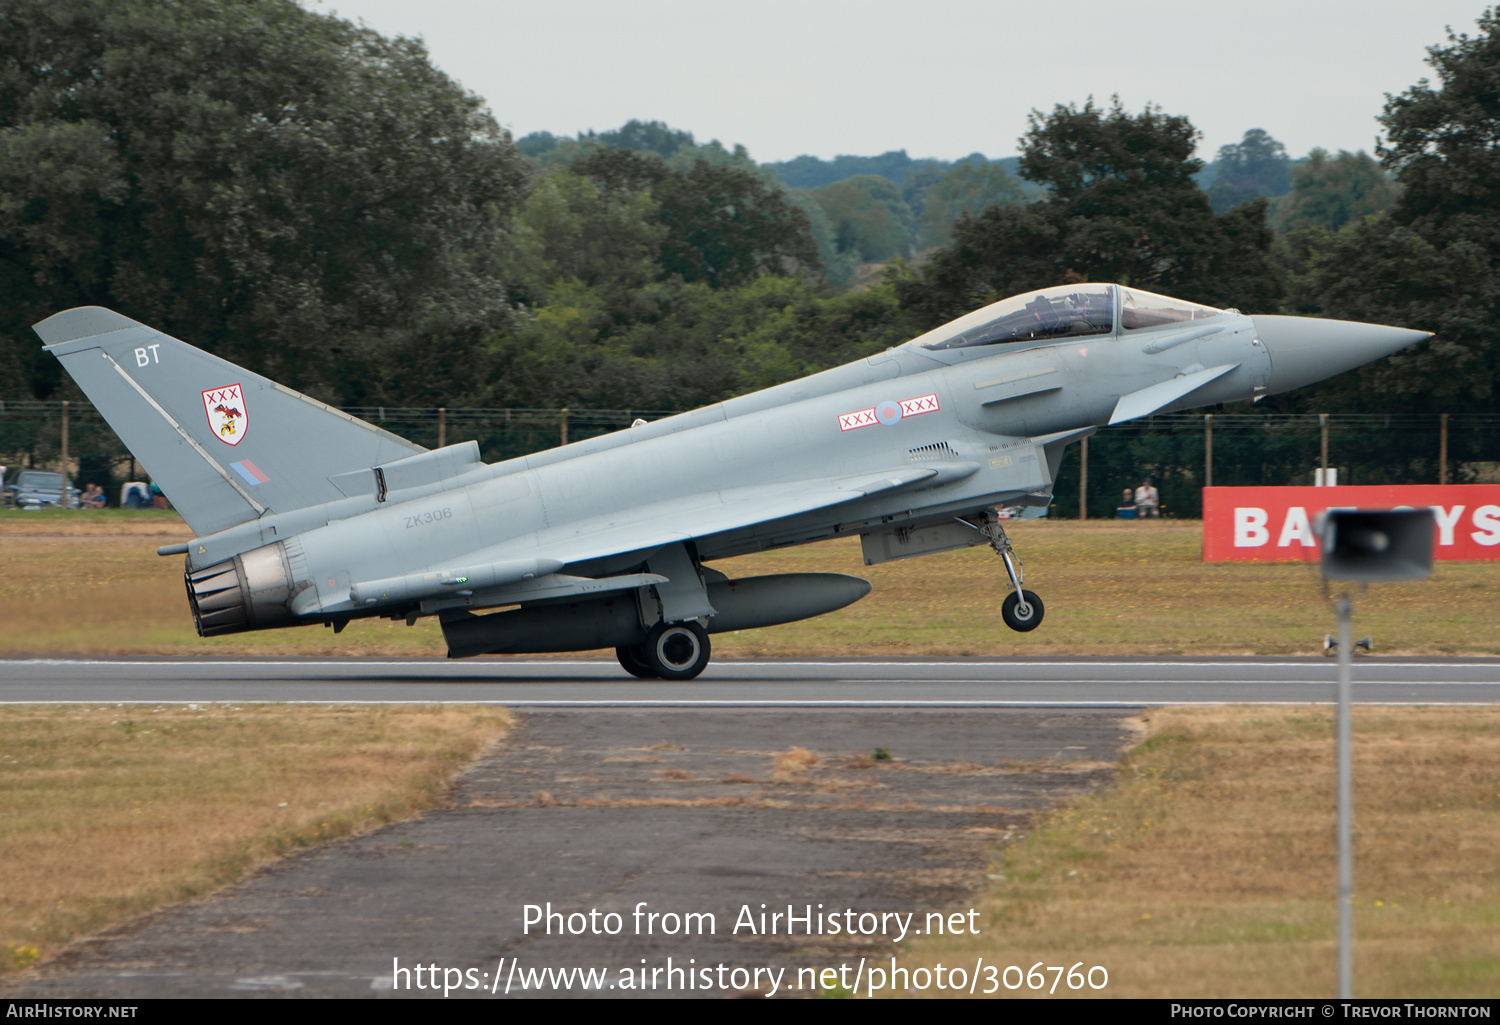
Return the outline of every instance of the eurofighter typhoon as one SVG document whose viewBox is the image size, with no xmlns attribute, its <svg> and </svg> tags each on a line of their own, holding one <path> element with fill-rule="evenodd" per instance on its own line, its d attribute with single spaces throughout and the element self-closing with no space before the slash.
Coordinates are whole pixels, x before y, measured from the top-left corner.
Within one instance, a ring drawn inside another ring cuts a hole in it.
<svg viewBox="0 0 1500 1025">
<path fill-rule="evenodd" d="M 1076 284 L 1008 298 L 870 358 L 711 406 L 528 456 L 486 465 L 473 441 L 429 451 L 107 309 L 84 306 L 38 323 L 35 330 L 195 531 L 193 541 L 159 548 L 162 555 L 185 554 L 188 599 L 201 636 L 319 623 L 341 630 L 353 617 L 438 618 L 451 656 L 615 649 L 622 667 L 639 678 L 692 679 L 708 665 L 711 634 L 795 621 L 840 609 L 869 593 L 868 581 L 840 574 L 790 574 L 731 579 L 711 566 L 716 559 L 858 534 L 866 564 L 986 544 L 1000 556 L 1006 575 L 1002 617 L 1009 628 L 1027 632 L 1043 622 L 1043 602 L 1023 585 L 1022 571 L 995 507 L 1045 512 L 1066 446 L 1108 425 L 1160 412 L 1274 395 L 1345 371 L 1423 340 L 1427 332 L 1320 319 L 1243 315 L 1111 284 Z"/>
</svg>

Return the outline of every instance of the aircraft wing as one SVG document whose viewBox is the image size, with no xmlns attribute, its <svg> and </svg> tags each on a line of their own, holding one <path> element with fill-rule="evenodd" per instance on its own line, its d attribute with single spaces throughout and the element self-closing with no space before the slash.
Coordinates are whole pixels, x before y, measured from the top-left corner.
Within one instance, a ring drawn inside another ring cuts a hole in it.
<svg viewBox="0 0 1500 1025">
<path fill-rule="evenodd" d="M 604 513 L 484 547 L 397 578 L 358 582 L 348 591 L 323 592 L 309 587 L 291 606 L 297 615 L 343 611 L 368 599 L 401 593 L 421 598 L 424 611 L 460 606 L 479 608 L 530 600 L 635 588 L 668 579 L 651 573 L 601 578 L 571 575 L 568 567 L 618 556 L 642 562 L 668 546 L 853 502 L 877 494 L 937 485 L 967 478 L 980 470 L 976 462 L 947 462 L 941 468 L 910 466 L 882 473 L 776 483 L 715 490 Z M 472 590 L 452 590 L 459 583 L 468 583 Z M 850 520 L 860 517 L 858 509 L 850 511 Z"/>
<path fill-rule="evenodd" d="M 645 551 L 845 503 L 875 494 L 920 485 L 939 476 L 939 471 L 930 467 L 906 467 L 886 473 L 753 486 L 705 492 L 649 505 L 601 513 L 597 516 L 542 530 L 538 534 L 492 546 L 475 553 L 477 562 L 499 561 L 518 556 L 554 559 L 566 564 L 574 564 L 615 555 Z"/>
</svg>

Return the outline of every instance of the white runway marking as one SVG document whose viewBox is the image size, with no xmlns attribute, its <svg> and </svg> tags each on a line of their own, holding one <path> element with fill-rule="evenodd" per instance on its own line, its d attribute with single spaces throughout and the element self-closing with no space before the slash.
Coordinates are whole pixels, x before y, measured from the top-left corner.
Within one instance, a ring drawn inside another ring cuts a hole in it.
<svg viewBox="0 0 1500 1025">
<path fill-rule="evenodd" d="M 186 665 L 209 667 L 297 667 L 350 668 L 407 667 L 473 669 L 485 666 L 500 668 L 593 667 L 617 667 L 615 660 L 569 660 L 487 661 L 412 658 L 398 661 L 366 659 L 348 660 L 326 660 L 313 656 L 298 660 L 263 660 L 252 656 L 235 660 L 201 660 L 188 656 L 176 660 L 96 659 L 28 659 L 0 660 L 0 665 L 180 667 Z M 1043 662 L 997 661 L 791 661 L 787 660 L 745 661 L 725 659 L 713 663 L 714 669 L 753 668 L 761 665 L 828 668 L 938 668 L 942 667 L 1067 668 L 1218 668 L 1229 666 L 1264 668 L 1323 668 L 1336 672 L 1335 661 L 1265 662 L 1246 660 L 1201 661 L 1053 661 Z M 1500 663 L 1438 662 L 1411 662 L 1387 663 L 1355 662 L 1357 672 L 1369 669 L 1455 668 L 1500 670 Z"/>
<path fill-rule="evenodd" d="M 1337 666 L 1323 658 L 1258 660 L 1247 658 L 1128 661 L 1113 659 L 1017 660 L 772 659 L 722 660 L 691 684 L 627 679 L 613 660 L 589 658 L 461 661 L 433 658 L 303 658 L 284 655 L 270 658 L 40 658 L 0 661 L 0 704 L 144 705 L 242 702 L 323 705 L 468 703 L 543 708 L 809 708 L 1119 708 L 1187 704 L 1319 704 L 1332 700 Z M 1428 659 L 1417 661 L 1362 661 L 1356 671 L 1356 695 L 1362 704 L 1500 704 L 1500 661 L 1465 662 Z"/>
<path fill-rule="evenodd" d="M 1126 708 L 1184 706 L 1335 706 L 1334 700 L 1198 700 L 1194 699 L 1152 700 L 978 700 L 760 699 L 738 700 L 589 699 L 520 699 L 457 699 L 425 700 L 380 699 L 198 700 L 167 699 L 91 700 L 32 700 L 0 701 L 0 707 L 35 705 L 51 706 L 70 705 L 101 707 L 191 705 L 195 706 L 304 705 L 312 706 L 423 705 L 577 708 L 655 707 L 660 708 L 786 708 L 791 707 L 842 708 Z M 1494 702 L 1368 701 L 1359 703 L 1361 707 L 1494 707 Z"/>
</svg>

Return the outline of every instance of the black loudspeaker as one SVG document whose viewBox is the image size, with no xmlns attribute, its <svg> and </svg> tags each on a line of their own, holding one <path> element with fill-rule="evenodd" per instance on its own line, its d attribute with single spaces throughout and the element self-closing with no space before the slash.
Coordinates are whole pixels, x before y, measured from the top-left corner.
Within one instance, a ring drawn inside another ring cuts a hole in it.
<svg viewBox="0 0 1500 1025">
<path fill-rule="evenodd" d="M 1322 571 L 1325 579 L 1373 582 L 1423 579 L 1431 576 L 1434 544 L 1434 522 L 1431 509 L 1413 510 L 1328 510 L 1322 518 L 1319 531 L 1322 551 Z"/>
</svg>

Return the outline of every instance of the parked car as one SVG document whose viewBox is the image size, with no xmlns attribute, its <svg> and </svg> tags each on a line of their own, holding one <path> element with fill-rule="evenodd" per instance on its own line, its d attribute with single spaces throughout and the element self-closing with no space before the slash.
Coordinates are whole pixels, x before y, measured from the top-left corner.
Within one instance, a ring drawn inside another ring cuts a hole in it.
<svg viewBox="0 0 1500 1025">
<path fill-rule="evenodd" d="M 64 476 L 60 473 L 31 470 L 23 470 L 18 473 L 12 483 L 7 484 L 5 489 L 10 498 L 10 504 L 20 508 L 64 507 L 78 509 L 80 492 L 65 481 Z"/>
</svg>

